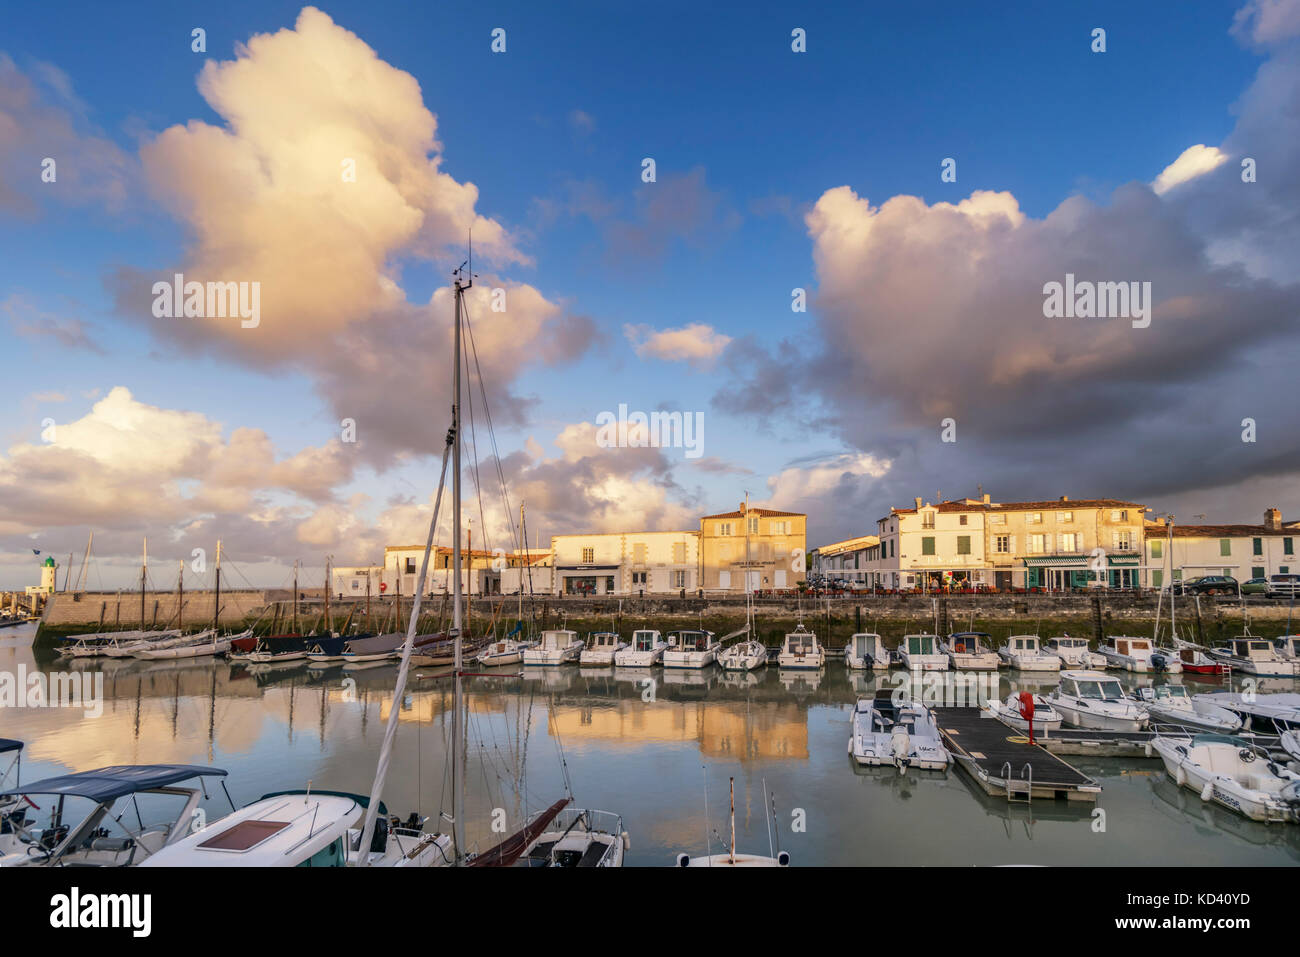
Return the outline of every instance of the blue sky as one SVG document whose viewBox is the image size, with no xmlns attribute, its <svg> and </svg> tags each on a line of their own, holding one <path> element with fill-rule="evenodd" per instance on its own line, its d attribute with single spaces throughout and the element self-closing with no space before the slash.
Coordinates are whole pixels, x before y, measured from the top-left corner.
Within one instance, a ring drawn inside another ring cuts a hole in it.
<svg viewBox="0 0 1300 957">
<path fill-rule="evenodd" d="M 1262 54 L 1228 33 L 1238 4 L 1023 3 L 981 7 L 833 3 L 811 13 L 790 4 L 700 5 L 495 4 L 454 14 L 446 8 L 345 2 L 320 7 L 391 66 L 413 75 L 436 122 L 443 173 L 479 189 L 475 211 L 503 225 L 532 265 L 481 263 L 513 281 L 530 283 L 567 313 L 588 317 L 591 345 L 560 362 L 523 365 L 509 388 L 530 400 L 526 424 L 501 428 L 506 450 L 534 438 L 555 456 L 554 436 L 604 409 L 665 407 L 706 412 L 706 454 L 752 474 L 705 472 L 671 453 L 672 496 L 697 514 L 732 507 L 745 488 L 763 498 L 770 478 L 788 466 L 876 448 L 844 424 L 812 353 L 835 354 L 834 324 L 789 311 L 791 287 L 819 287 L 805 214 L 827 190 L 846 185 L 875 205 L 901 194 L 956 203 L 978 190 L 1009 191 L 1027 218 L 1042 219 L 1075 194 L 1104 207 L 1124 183 L 1147 183 L 1191 145 L 1224 143 L 1238 123 L 1233 106 L 1259 70 Z M 166 270 L 193 239 L 192 225 L 173 214 L 142 175 L 120 208 L 43 199 L 21 214 L 0 207 L 0 295 L 11 326 L 35 314 L 81 320 L 96 348 L 56 348 L 48 336 L 9 335 L 3 445 L 37 441 L 42 416 L 76 420 L 115 385 L 151 406 L 200 412 L 225 428 L 260 428 L 284 457 L 337 435 L 337 413 L 311 369 L 243 363 L 217 351 L 180 353 L 139 322 L 125 321 L 105 284 L 117 269 Z M 45 105 L 70 117 L 80 136 L 110 139 L 128 159 L 166 128 L 196 120 L 220 128 L 227 122 L 195 88 L 205 59 L 229 61 L 252 35 L 293 28 L 300 4 L 234 2 L 204 9 L 159 3 L 114 10 L 98 4 L 12 5 L 5 11 L 0 50 L 40 85 L 49 64 L 70 80 L 75 101 L 48 91 Z M 714 401 L 759 368 L 734 352 L 703 365 L 638 356 L 623 329 L 629 324 L 660 330 L 695 323 L 777 355 L 799 356 L 780 372 L 797 401 L 779 414 L 744 411 Z M 337 501 L 362 491 L 370 518 L 393 496 L 425 498 L 432 484 L 427 460 L 369 462 L 334 489 Z M 401 249 L 388 258 L 410 303 L 426 303 L 459 254 L 444 247 L 432 262 Z M 662 224 L 647 220 L 640 160 L 654 157 L 661 185 L 688 181 L 695 191 Z M 907 482 L 855 497 L 855 511 L 814 526 L 825 536 L 862 533 Z M 87 531 L 42 520 L 7 537 L 1 551 L 13 555 L 34 532 L 57 552 Z M 939 163 L 956 157 L 958 182 L 940 183 Z M 207 55 L 189 51 L 194 26 L 206 29 Z M 790 30 L 807 30 L 807 53 L 790 51 Z M 494 27 L 507 30 L 506 54 L 488 49 Z M 1107 30 L 1107 53 L 1092 53 L 1090 31 Z M 557 511 L 542 533 L 561 532 L 573 517 Z M 264 492 L 272 503 L 293 500 L 283 489 Z M 952 466 L 954 488 L 974 483 Z M 49 391 L 68 396 L 59 403 L 33 398 Z M 629 229 L 636 241 L 611 247 Z M 863 419 L 889 411 L 863 407 Z"/>
</svg>

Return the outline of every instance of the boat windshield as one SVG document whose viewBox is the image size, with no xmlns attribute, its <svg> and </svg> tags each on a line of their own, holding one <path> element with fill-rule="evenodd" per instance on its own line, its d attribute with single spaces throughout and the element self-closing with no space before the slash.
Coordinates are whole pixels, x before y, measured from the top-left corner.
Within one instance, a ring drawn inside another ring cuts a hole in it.
<svg viewBox="0 0 1300 957">
<path fill-rule="evenodd" d="M 634 642 L 638 651 L 647 651 L 652 650 L 655 640 L 655 631 L 638 631 L 634 633 Z"/>
<path fill-rule="evenodd" d="M 1180 685 L 1163 685 L 1155 689 L 1155 698 L 1188 699 L 1187 689 Z"/>
<path fill-rule="evenodd" d="M 1120 683 L 1114 679 L 1103 679 L 1101 680 L 1079 680 L 1075 682 L 1077 696 L 1081 698 L 1104 700 L 1117 700 L 1123 698 L 1123 692 Z"/>
<path fill-rule="evenodd" d="M 932 653 L 933 649 L 933 636 L 919 635 L 907 636 L 907 648 L 909 653 L 919 655 Z"/>
<path fill-rule="evenodd" d="M 1015 650 L 1032 651 L 1037 651 L 1037 640 L 1033 638 L 1018 638 L 1014 640 L 1014 646 Z"/>
</svg>

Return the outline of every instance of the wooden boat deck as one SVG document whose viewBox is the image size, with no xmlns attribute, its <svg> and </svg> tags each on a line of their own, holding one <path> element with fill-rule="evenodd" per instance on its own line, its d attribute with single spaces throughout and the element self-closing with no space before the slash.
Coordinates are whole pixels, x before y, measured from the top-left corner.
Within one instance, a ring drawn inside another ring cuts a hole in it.
<svg viewBox="0 0 1300 957">
<path fill-rule="evenodd" d="M 957 764 L 991 795 L 1005 797 L 1009 801 L 1030 801 L 1036 798 L 1064 799 L 1074 801 L 1095 802 L 1102 787 L 1095 781 L 1037 743 L 1030 745 L 1026 735 L 991 717 L 983 717 L 979 708 L 933 708 L 934 713 L 945 745 L 952 754 Z"/>
</svg>

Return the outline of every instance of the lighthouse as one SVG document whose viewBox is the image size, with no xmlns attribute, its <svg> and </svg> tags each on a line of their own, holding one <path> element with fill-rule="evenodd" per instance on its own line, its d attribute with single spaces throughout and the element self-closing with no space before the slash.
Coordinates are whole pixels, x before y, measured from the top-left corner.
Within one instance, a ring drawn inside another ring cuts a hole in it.
<svg viewBox="0 0 1300 957">
<path fill-rule="evenodd" d="M 55 590 L 57 575 L 57 565 L 53 557 L 47 557 L 42 565 L 41 574 L 41 580 L 39 591 L 46 594 L 52 594 Z"/>
</svg>

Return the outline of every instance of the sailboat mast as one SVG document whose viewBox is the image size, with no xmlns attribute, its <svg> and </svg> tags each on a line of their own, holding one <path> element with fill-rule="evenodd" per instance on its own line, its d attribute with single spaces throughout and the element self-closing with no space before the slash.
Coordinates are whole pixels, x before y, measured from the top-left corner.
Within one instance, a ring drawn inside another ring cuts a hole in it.
<svg viewBox="0 0 1300 957">
<path fill-rule="evenodd" d="M 735 810 L 734 787 L 734 777 L 730 777 L 730 845 L 729 862 L 735 864 Z"/>
<path fill-rule="evenodd" d="M 463 859 L 465 846 L 463 821 L 464 783 L 460 761 L 463 749 L 462 740 L 462 719 L 463 695 L 461 671 L 463 665 L 461 628 L 462 624 L 461 483 L 461 328 L 464 291 L 472 285 L 472 273 L 466 282 L 462 273 L 458 269 L 455 282 L 454 357 L 452 422 L 453 438 L 453 487 L 452 492 L 453 566 L 454 574 L 453 597 L 454 668 L 455 678 L 453 729 L 453 828 L 455 855 Z"/>
<path fill-rule="evenodd" d="M 1177 647 L 1176 615 L 1175 610 L 1174 563 L 1174 558 L 1172 548 L 1172 537 L 1174 517 L 1172 514 L 1167 516 L 1167 550 L 1169 554 L 1170 570 L 1170 593 L 1171 597 L 1170 616 L 1171 637 L 1173 641 L 1173 647 Z"/>
<path fill-rule="evenodd" d="M 293 603 L 293 625 L 292 634 L 299 634 L 298 623 L 298 596 L 299 592 L 298 579 L 298 562 L 296 559 L 294 567 L 294 575 L 293 580 L 294 584 Z"/>
<path fill-rule="evenodd" d="M 141 593 L 141 610 L 140 614 L 141 630 L 145 630 L 145 612 L 147 569 L 147 538 L 143 541 L 142 554 Z"/>
<path fill-rule="evenodd" d="M 523 553 L 523 560 L 531 565 L 531 561 L 524 537 L 524 504 L 521 500 L 520 507 L 520 537 Z M 519 582 L 519 622 L 522 631 L 523 591 L 523 581 L 521 576 Z"/>
<path fill-rule="evenodd" d="M 214 598 L 214 616 L 213 627 L 215 632 L 219 635 L 220 596 L 221 577 L 220 575 L 221 565 L 221 539 L 217 541 L 216 561 L 216 571 L 215 580 L 216 584 Z"/>
<path fill-rule="evenodd" d="M 326 637 L 332 636 L 332 624 L 330 614 L 330 593 L 331 589 L 330 566 L 330 556 L 327 555 L 325 569 L 325 592 L 324 601 L 325 623 L 325 631 Z"/>
<path fill-rule="evenodd" d="M 182 559 L 179 564 L 178 583 L 178 603 L 177 620 L 178 628 L 183 634 L 183 607 L 184 603 L 183 590 L 183 578 L 184 560 Z"/>
</svg>

